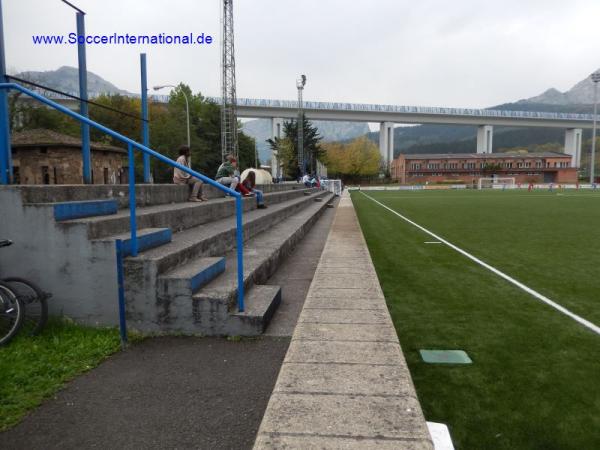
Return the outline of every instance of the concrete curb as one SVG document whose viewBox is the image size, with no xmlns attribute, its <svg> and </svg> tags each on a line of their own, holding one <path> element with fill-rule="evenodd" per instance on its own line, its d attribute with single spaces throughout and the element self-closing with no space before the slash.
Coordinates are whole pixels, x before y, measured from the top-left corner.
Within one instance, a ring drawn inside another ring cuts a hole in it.
<svg viewBox="0 0 600 450">
<path fill-rule="evenodd" d="M 350 198 L 345 194 L 341 200 L 302 312 L 259 430 L 254 449 L 292 448 L 304 449 L 329 448 L 359 449 L 434 449 L 433 444 L 376 274 Z"/>
</svg>

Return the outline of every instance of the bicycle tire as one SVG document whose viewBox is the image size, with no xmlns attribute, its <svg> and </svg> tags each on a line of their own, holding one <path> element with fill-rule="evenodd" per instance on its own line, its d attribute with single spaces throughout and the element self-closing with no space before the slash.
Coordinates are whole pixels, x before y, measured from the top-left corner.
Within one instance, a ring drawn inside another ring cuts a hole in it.
<svg viewBox="0 0 600 450">
<path fill-rule="evenodd" d="M 0 346 L 6 345 L 19 331 L 23 323 L 25 315 L 25 306 L 19 298 L 12 291 L 10 287 L 0 282 Z"/>
<path fill-rule="evenodd" d="M 34 336 L 40 333 L 46 324 L 48 317 L 48 308 L 47 299 L 49 295 L 45 293 L 34 283 L 19 277 L 9 277 L 2 279 L 25 305 L 26 312 L 23 323 L 23 327 L 28 331 L 29 335 Z"/>
</svg>

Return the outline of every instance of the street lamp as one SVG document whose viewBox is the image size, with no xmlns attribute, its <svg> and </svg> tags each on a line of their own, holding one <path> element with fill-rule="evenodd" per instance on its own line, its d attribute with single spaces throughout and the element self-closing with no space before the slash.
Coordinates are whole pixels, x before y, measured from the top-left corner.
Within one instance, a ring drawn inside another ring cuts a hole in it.
<svg viewBox="0 0 600 450">
<path fill-rule="evenodd" d="M 306 165 L 304 159 L 303 126 L 303 103 L 302 96 L 304 87 L 306 83 L 306 77 L 303 73 L 300 78 L 296 80 L 296 83 L 298 91 L 298 127 L 297 131 L 298 141 L 298 166 L 303 175 L 306 173 Z"/>
<path fill-rule="evenodd" d="M 189 105 L 189 101 L 187 96 L 184 90 L 180 88 L 180 91 L 183 95 L 185 99 L 186 104 L 186 108 L 187 130 L 187 146 L 190 147 L 190 124 Z M 176 89 L 177 87 L 173 85 L 158 85 L 160 86 L 155 86 L 152 88 L 156 91 L 168 87 Z"/>
<path fill-rule="evenodd" d="M 598 82 L 600 82 L 600 71 L 597 71 L 590 76 L 594 84 L 594 106 L 593 129 L 591 156 L 590 179 L 590 183 L 594 183 L 595 173 L 594 175 L 595 167 L 595 155 L 596 137 L 597 115 L 597 92 Z"/>
</svg>

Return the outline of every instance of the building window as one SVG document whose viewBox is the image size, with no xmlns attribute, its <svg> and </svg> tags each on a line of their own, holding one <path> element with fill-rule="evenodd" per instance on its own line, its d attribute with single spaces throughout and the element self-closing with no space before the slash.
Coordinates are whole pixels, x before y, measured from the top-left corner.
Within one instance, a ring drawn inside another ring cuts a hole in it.
<svg viewBox="0 0 600 450">
<path fill-rule="evenodd" d="M 50 184 L 49 167 L 47 166 L 42 166 L 41 168 L 42 180 L 42 184 Z"/>
<path fill-rule="evenodd" d="M 40 153 L 43 154 L 47 154 L 48 150 L 48 148 L 44 146 L 45 147 L 40 147 Z"/>
<path fill-rule="evenodd" d="M 20 167 L 16 166 L 14 166 L 13 169 L 13 180 L 15 184 L 19 184 L 21 183 L 20 174 Z"/>
<path fill-rule="evenodd" d="M 104 184 L 109 184 L 109 170 L 108 168 L 104 168 L 103 171 L 103 178 Z"/>
<path fill-rule="evenodd" d="M 58 184 L 57 168 L 55 166 L 53 169 L 53 184 Z"/>
</svg>

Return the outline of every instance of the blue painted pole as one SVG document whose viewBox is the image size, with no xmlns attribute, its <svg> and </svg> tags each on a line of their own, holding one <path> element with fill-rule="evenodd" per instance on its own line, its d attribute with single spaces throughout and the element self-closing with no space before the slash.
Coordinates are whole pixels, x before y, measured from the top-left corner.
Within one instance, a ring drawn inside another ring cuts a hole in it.
<svg viewBox="0 0 600 450">
<path fill-rule="evenodd" d="M 136 214 L 136 206 L 135 183 L 135 163 L 134 150 L 132 145 L 128 143 L 129 175 L 129 197 L 130 219 L 130 230 L 131 252 L 131 256 L 137 256 L 138 252 Z"/>
<path fill-rule="evenodd" d="M 144 146 L 149 147 L 149 124 L 148 119 L 147 76 L 146 53 L 140 54 L 141 76 L 141 98 L 142 120 L 142 142 Z M 150 156 L 144 152 L 143 157 L 143 163 L 144 183 L 151 183 L 150 162 Z"/>
<path fill-rule="evenodd" d="M 8 103 L 8 92 L 3 89 L 0 92 L 0 184 L 8 184 L 12 183 L 12 156 L 10 140 L 10 129 Z M 2 0 L 0 0 L 0 82 L 7 84 L 6 71 L 4 39 L 2 9 Z"/>
<path fill-rule="evenodd" d="M 123 249 L 122 240 L 118 239 L 116 242 L 116 257 L 117 269 L 118 291 L 118 297 L 119 323 L 121 342 L 122 346 L 125 347 L 128 341 L 128 337 L 126 319 L 126 308 L 125 303 L 124 282 L 123 257 Z"/>
<path fill-rule="evenodd" d="M 80 107 L 80 114 L 85 117 L 89 117 L 87 100 L 88 100 L 87 74 L 86 53 L 85 41 L 78 43 L 78 57 L 79 79 Z M 90 136 L 90 129 L 88 124 L 81 122 L 81 129 L 82 150 L 83 170 L 83 180 L 85 184 L 92 184 L 91 163 Z M 85 30 L 84 13 L 78 11 L 76 14 L 77 22 L 77 32 L 78 38 L 85 39 Z"/>
<path fill-rule="evenodd" d="M 243 209 L 241 196 L 237 196 L 235 200 L 236 202 L 236 226 L 237 248 L 237 260 L 238 268 L 237 266 L 238 284 L 238 308 L 239 312 L 243 312 L 245 308 L 244 301 L 244 285 L 243 252 L 243 247 L 244 243 L 243 238 L 243 234 L 242 213 Z"/>
</svg>

